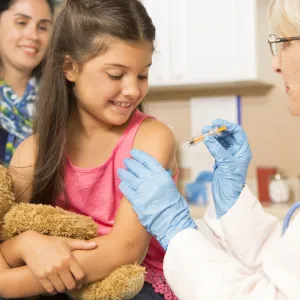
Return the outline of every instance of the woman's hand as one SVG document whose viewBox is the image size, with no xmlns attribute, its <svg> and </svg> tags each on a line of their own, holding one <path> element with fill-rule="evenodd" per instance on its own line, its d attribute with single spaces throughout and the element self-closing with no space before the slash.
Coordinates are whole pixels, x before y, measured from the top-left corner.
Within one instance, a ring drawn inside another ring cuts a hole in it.
<svg viewBox="0 0 300 300">
<path fill-rule="evenodd" d="M 97 247 L 97 243 L 60 237 L 47 236 L 33 231 L 29 231 L 23 234 L 23 240 L 21 244 L 20 255 L 29 268 L 43 287 L 48 293 L 64 292 L 66 290 L 72 290 L 81 286 L 85 275 L 81 267 L 73 256 L 72 253 L 73 250 L 91 250 Z"/>
<path fill-rule="evenodd" d="M 148 232 L 156 238 L 164 249 L 166 250 L 171 239 L 178 233 L 183 230 L 190 228 L 198 228 L 191 217 L 187 203 L 178 190 L 174 182 L 170 173 L 162 167 L 160 163 L 150 155 L 143 151 L 135 149 L 131 151 L 132 159 L 125 159 L 124 163 L 128 170 L 118 169 L 118 175 L 121 180 L 119 187 L 124 196 L 131 202 L 133 208 L 137 214 L 142 225 L 146 228 Z"/>
<path fill-rule="evenodd" d="M 249 164 L 252 158 L 252 153 L 245 133 L 242 127 L 236 124 L 223 120 L 217 120 L 213 121 L 212 125 L 203 128 L 203 133 L 205 134 L 214 128 L 212 127 L 225 125 L 227 129 L 220 137 L 206 136 L 204 141 L 208 149 L 215 158 L 215 164 L 212 189 L 216 212 L 218 218 L 222 217 L 235 203 L 238 199 L 243 189 L 246 179 Z"/>
</svg>

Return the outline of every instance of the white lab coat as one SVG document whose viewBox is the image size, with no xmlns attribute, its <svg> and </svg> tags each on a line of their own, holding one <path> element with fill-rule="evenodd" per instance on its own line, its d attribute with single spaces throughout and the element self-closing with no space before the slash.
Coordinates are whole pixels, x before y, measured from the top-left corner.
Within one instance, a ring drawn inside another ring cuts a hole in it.
<svg viewBox="0 0 300 300">
<path fill-rule="evenodd" d="M 169 285 L 180 300 L 284 300 L 300 300 L 300 214 L 296 216 L 283 236 L 280 223 L 277 218 L 265 213 L 259 202 L 251 193 L 246 185 L 237 202 L 221 219 L 216 219 L 214 204 L 209 206 L 204 217 L 205 221 L 219 242 L 220 248 L 213 244 L 199 231 L 192 229 L 185 230 L 177 234 L 170 242 L 164 261 L 164 272 Z"/>
</svg>

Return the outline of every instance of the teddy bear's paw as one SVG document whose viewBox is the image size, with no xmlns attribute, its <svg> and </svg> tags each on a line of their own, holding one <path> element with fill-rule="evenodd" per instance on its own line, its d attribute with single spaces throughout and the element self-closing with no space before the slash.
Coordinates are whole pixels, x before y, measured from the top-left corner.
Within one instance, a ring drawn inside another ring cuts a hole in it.
<svg viewBox="0 0 300 300">
<path fill-rule="evenodd" d="M 13 206 L 9 212 L 4 217 L 3 227 L 1 231 L 1 239 L 5 240 L 29 230 L 33 230 L 40 233 L 53 236 L 58 236 L 70 238 L 89 240 L 98 236 L 98 225 L 89 217 L 66 211 L 60 208 L 56 208 L 49 205 L 34 204 L 26 203 L 20 203 Z"/>
<path fill-rule="evenodd" d="M 139 293 L 143 287 L 144 283 L 145 275 L 145 268 L 135 264 L 133 265 L 125 265 L 118 268 L 102 281 L 98 281 L 87 285 L 78 290 L 70 292 L 69 295 L 75 300 L 126 300 L 131 299 Z"/>
<path fill-rule="evenodd" d="M 131 299 L 137 295 L 142 289 L 144 284 L 145 276 L 143 275 L 141 275 L 131 279 L 130 280 L 128 283 L 127 289 L 124 291 L 123 295 L 120 299 L 124 300 L 128 300 Z"/>
</svg>

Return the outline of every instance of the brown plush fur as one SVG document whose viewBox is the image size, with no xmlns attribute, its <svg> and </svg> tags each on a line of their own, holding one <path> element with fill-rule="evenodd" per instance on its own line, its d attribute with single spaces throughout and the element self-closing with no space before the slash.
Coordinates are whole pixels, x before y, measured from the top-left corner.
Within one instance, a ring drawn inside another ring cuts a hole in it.
<svg viewBox="0 0 300 300">
<path fill-rule="evenodd" d="M 12 180 L 6 168 L 0 165 L 0 239 L 5 240 L 29 230 L 33 230 L 47 235 L 89 240 L 97 236 L 97 229 L 98 225 L 89 217 L 69 212 L 59 208 L 46 205 L 40 205 L 24 203 L 15 203 L 15 198 L 12 189 Z M 125 300 L 133 298 L 142 289 L 144 281 L 145 268 L 135 264 L 122 266 L 113 271 L 108 277 L 100 281 L 83 286 L 81 289 L 67 293 L 75 300 Z"/>
<path fill-rule="evenodd" d="M 12 181 L 10 175 L 4 167 L 0 166 L 0 222 L 2 223 L 4 216 L 9 210 L 13 204 L 15 200 L 15 198 L 12 189 Z"/>
<path fill-rule="evenodd" d="M 71 292 L 70 295 L 73 299 L 77 299 L 94 300 L 94 299 L 109 300 L 113 299 L 124 300 L 130 299 L 136 295 L 140 290 L 144 283 L 144 275 L 145 269 L 138 265 L 126 265 L 120 267 L 113 272 L 104 280 L 87 285 L 85 288 Z"/>
<path fill-rule="evenodd" d="M 0 239 L 5 240 L 26 231 L 31 230 L 44 234 L 54 236 L 62 236 L 64 237 L 89 240 L 98 236 L 97 229 L 97 224 L 89 217 L 68 212 L 60 208 L 55 208 L 49 205 L 43 205 L 39 204 L 35 205 L 26 203 L 21 203 L 12 206 L 11 210 L 5 215 L 2 229 L 0 232 Z"/>
</svg>

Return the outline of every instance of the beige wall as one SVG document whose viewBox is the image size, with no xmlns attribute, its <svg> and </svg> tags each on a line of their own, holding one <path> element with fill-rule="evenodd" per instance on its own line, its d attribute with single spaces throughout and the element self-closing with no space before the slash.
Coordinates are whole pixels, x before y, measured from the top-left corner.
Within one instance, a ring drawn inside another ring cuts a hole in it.
<svg viewBox="0 0 300 300">
<path fill-rule="evenodd" d="M 291 117 L 288 112 L 287 107 L 287 97 L 284 90 L 284 86 L 278 77 L 278 84 L 272 88 L 259 88 L 225 89 L 217 91 L 193 91 L 177 93 L 168 92 L 150 93 L 146 99 L 146 112 L 152 114 L 164 122 L 172 126 L 175 136 L 178 141 L 184 140 L 190 137 L 190 113 L 189 98 L 193 96 L 198 96 L 234 94 L 240 94 L 242 97 L 242 124 L 248 135 L 253 153 L 253 162 L 249 171 L 249 179 L 255 179 L 255 174 L 256 166 L 275 166 L 279 168 L 290 178 L 296 178 L 300 172 L 300 160 L 297 159 L 300 152 L 300 118 Z M 182 176 L 186 180 L 190 179 L 188 170 L 183 170 Z"/>
<path fill-rule="evenodd" d="M 292 117 L 289 113 L 287 107 L 287 96 L 284 90 L 284 86 L 282 82 L 278 80 L 278 83 L 270 92 L 263 96 L 256 96 L 254 97 L 248 96 L 244 98 L 242 111 L 243 115 L 243 125 L 248 134 L 250 143 L 253 151 L 253 164 L 258 165 L 267 165 L 279 167 L 287 177 L 292 178 L 297 177 L 300 173 L 300 161 L 298 157 L 300 152 L 300 118 Z M 249 176 L 254 177 L 253 165 L 252 167 Z"/>
</svg>

